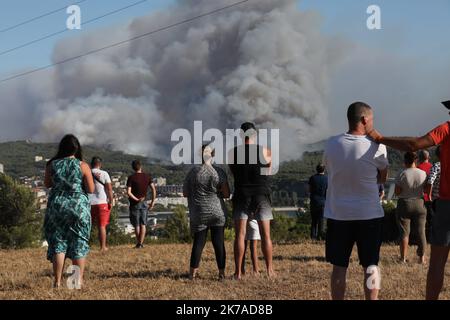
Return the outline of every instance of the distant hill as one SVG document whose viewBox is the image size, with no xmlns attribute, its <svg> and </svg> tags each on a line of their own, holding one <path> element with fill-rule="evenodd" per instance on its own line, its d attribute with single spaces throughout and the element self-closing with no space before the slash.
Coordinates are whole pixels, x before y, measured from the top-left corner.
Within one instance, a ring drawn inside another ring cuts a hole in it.
<svg viewBox="0 0 450 320">
<path fill-rule="evenodd" d="M 34 176 L 41 175 L 45 169 L 46 163 L 45 159 L 49 159 L 54 156 L 57 150 L 57 144 L 49 143 L 33 143 L 25 141 L 0 143 L 0 162 L 5 166 L 5 173 L 15 178 L 23 176 Z M 83 147 L 84 158 L 88 161 L 94 156 L 100 156 L 104 161 L 104 168 L 110 172 L 122 172 L 128 174 L 132 172 L 130 164 L 133 160 L 137 159 L 141 160 L 144 165 L 147 164 L 146 170 L 150 171 L 154 177 L 163 176 L 167 178 L 169 183 L 173 183 L 178 182 L 182 179 L 187 168 L 183 168 L 179 166 L 162 165 L 159 160 L 151 159 L 136 155 L 131 155 L 116 151 L 112 151 L 106 148 L 102 148 L 87 146 Z M 43 161 L 35 162 L 36 155 L 42 157 Z"/>
<path fill-rule="evenodd" d="M 0 143 L 0 163 L 4 164 L 5 168 L 5 173 L 15 178 L 23 176 L 31 176 L 42 175 L 46 163 L 45 159 L 51 158 L 56 152 L 57 148 L 57 144 L 47 143 L 33 143 L 25 141 Z M 126 174 L 131 173 L 130 164 L 132 160 L 137 159 L 141 160 L 146 166 L 146 170 L 151 172 L 154 177 L 161 176 L 167 178 L 167 184 L 181 184 L 190 166 L 180 166 L 170 165 L 155 159 L 148 159 L 144 157 L 135 155 L 131 155 L 116 151 L 112 151 L 107 148 L 102 148 L 87 146 L 83 148 L 85 159 L 89 159 L 95 155 L 102 157 L 105 161 L 104 168 L 110 172 L 122 172 Z M 303 187 L 303 182 L 309 178 L 315 171 L 316 164 L 321 163 L 325 141 L 321 141 L 307 146 L 308 152 L 304 153 L 302 158 L 298 160 L 285 162 L 281 164 L 279 172 L 276 176 L 272 177 L 273 185 L 275 191 L 287 190 L 295 190 L 300 194 L 304 192 Z M 390 164 L 390 177 L 395 176 L 402 168 L 403 153 L 392 149 L 388 149 L 388 156 Z M 35 162 L 35 156 L 43 156 L 43 161 Z"/>
</svg>

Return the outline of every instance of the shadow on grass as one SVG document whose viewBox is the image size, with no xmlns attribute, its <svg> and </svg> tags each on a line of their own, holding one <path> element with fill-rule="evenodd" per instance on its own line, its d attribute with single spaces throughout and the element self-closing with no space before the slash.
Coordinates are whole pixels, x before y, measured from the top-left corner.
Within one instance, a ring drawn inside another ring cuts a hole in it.
<svg viewBox="0 0 450 320">
<path fill-rule="evenodd" d="M 119 278 L 126 279 L 141 279 L 143 278 L 148 279 L 152 279 L 169 278 L 175 280 L 184 280 L 189 278 L 188 273 L 182 273 L 176 272 L 171 269 L 164 269 L 166 270 L 150 271 L 128 272 L 120 272 L 109 274 L 98 274 L 94 276 L 103 279 Z"/>
<path fill-rule="evenodd" d="M 275 260 L 279 261 L 286 260 L 302 262 L 318 261 L 319 262 L 326 262 L 326 258 L 322 256 L 292 256 L 286 257 L 279 255 L 275 255 L 277 256 L 273 256 L 273 260 Z M 262 260 L 263 260 L 263 258 L 259 258 Z"/>
</svg>

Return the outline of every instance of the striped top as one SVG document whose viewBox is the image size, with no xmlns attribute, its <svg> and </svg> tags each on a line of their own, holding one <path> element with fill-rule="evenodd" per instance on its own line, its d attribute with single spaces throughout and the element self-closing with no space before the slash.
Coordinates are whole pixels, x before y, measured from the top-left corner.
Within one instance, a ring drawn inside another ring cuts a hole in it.
<svg viewBox="0 0 450 320">
<path fill-rule="evenodd" d="M 428 178 L 428 183 L 433 186 L 432 187 L 432 200 L 438 199 L 439 197 L 440 184 L 441 166 L 439 161 L 432 166 L 429 177 Z"/>
</svg>

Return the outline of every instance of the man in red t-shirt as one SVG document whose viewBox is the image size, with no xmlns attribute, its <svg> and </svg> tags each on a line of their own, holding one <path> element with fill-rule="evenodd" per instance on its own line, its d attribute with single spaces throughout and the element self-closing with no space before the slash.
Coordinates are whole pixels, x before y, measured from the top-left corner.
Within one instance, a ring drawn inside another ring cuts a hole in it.
<svg viewBox="0 0 450 320">
<path fill-rule="evenodd" d="M 413 151 L 422 150 L 437 145 L 441 145 L 441 169 L 440 192 L 440 197 L 437 203 L 433 219 L 431 239 L 431 251 L 430 264 L 427 279 L 426 297 L 429 301 L 438 299 L 443 285 L 445 266 L 448 258 L 450 246 L 450 120 L 440 125 L 422 137 L 406 137 L 402 138 L 384 137 L 374 129 L 368 135 L 375 141 L 399 150 L 406 151 Z M 443 103 L 450 110 L 450 100 Z"/>
<path fill-rule="evenodd" d="M 139 160 L 132 161 L 132 167 L 135 172 L 134 174 L 128 177 L 127 184 L 127 194 L 129 198 L 130 206 L 130 221 L 135 229 L 136 239 L 137 243 L 135 248 L 143 248 L 143 244 L 145 239 L 148 214 L 149 210 L 153 209 L 156 199 L 156 189 L 151 176 L 142 172 L 142 166 Z M 149 187 L 152 189 L 152 199 L 149 207 L 147 204 L 146 198 Z"/>
<path fill-rule="evenodd" d="M 421 171 L 425 171 L 429 176 L 432 165 L 430 162 L 430 155 L 428 151 L 426 150 L 422 150 L 419 154 L 419 158 L 420 162 L 417 166 L 417 168 L 423 170 Z"/>
</svg>

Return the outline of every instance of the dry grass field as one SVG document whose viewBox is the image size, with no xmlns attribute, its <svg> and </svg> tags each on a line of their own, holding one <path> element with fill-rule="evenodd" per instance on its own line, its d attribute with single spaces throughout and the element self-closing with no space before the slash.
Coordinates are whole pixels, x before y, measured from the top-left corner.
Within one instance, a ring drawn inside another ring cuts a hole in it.
<svg viewBox="0 0 450 320">
<path fill-rule="evenodd" d="M 169 245 L 148 245 L 143 249 L 137 250 L 126 246 L 112 247 L 108 253 L 100 253 L 95 247 L 90 253 L 84 290 L 52 289 L 51 265 L 45 260 L 45 249 L 36 249 L 12 251 L 0 251 L 0 299 L 157 299 L 161 300 L 174 299 L 224 299 L 228 300 L 265 299 L 299 300 L 306 299 L 329 299 L 329 278 L 330 266 L 323 260 L 324 245 L 320 243 L 307 242 L 296 245 L 274 245 L 274 265 L 278 276 L 271 281 L 262 275 L 258 277 L 249 275 L 241 281 L 230 280 L 233 271 L 232 256 L 232 244 L 227 242 L 227 272 L 230 278 L 222 282 L 216 281 L 216 267 L 211 243 L 207 243 L 200 268 L 201 279 L 191 282 L 187 277 L 190 246 L 181 244 Z M 382 257 L 380 265 L 382 272 L 382 284 L 381 299 L 423 299 L 427 268 L 413 262 L 402 264 L 398 262 L 398 247 L 386 245 L 382 249 Z M 363 297 L 362 275 L 354 251 L 348 279 L 347 299 L 359 299 Z M 446 270 L 446 286 L 442 294 L 441 299 L 450 299 L 450 263 Z M 264 260 L 260 260 L 260 266 L 263 267 Z M 247 269 L 251 267 L 247 260 Z"/>
</svg>

